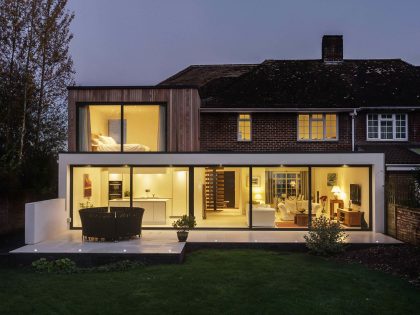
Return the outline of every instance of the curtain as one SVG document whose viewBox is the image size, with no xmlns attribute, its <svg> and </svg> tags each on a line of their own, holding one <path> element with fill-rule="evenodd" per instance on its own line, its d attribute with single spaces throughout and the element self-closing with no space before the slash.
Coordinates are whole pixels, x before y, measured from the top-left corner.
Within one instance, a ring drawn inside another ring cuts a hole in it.
<svg viewBox="0 0 420 315">
<path fill-rule="evenodd" d="M 309 193 L 308 176 L 308 171 L 302 171 L 300 172 L 301 184 L 301 192 L 300 192 L 303 196 L 304 201 L 309 199 Z"/>
<path fill-rule="evenodd" d="M 273 197 L 274 193 L 273 188 L 273 172 L 271 171 L 266 171 L 265 174 L 265 203 L 268 204 L 272 204 L 273 202 Z"/>
<path fill-rule="evenodd" d="M 158 143 L 157 147 L 158 151 L 166 151 L 166 146 L 165 148 L 166 143 L 165 138 L 166 140 L 166 133 L 165 135 L 166 130 L 165 125 L 166 127 L 165 107 L 163 106 L 159 106 L 159 113 L 158 132 Z"/>
<path fill-rule="evenodd" d="M 83 107 L 79 107 L 79 135 L 78 133 L 79 139 L 79 150 L 83 152 L 84 151 L 91 151 L 91 132 L 90 115 L 89 106 L 81 106 Z"/>
</svg>

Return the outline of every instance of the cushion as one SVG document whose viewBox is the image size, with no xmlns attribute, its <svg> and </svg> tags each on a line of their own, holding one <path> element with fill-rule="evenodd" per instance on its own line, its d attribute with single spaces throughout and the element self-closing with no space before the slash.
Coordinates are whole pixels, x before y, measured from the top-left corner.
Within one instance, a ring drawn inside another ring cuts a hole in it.
<svg viewBox="0 0 420 315">
<path fill-rule="evenodd" d="M 99 136 L 99 139 L 102 143 L 111 145 L 116 144 L 117 144 L 115 140 L 112 137 L 102 136 L 103 135 Z"/>
</svg>

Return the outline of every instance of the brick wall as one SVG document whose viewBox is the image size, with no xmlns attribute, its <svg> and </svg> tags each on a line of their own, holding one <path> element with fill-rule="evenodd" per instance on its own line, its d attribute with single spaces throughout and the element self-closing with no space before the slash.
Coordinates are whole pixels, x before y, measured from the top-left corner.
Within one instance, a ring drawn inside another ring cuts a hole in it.
<svg viewBox="0 0 420 315">
<path fill-rule="evenodd" d="M 200 120 L 200 151 L 234 151 L 238 152 L 261 151 L 307 152 L 342 151 L 351 151 L 351 119 L 348 113 L 339 114 L 339 141 L 319 141 L 315 142 L 305 141 L 297 141 L 297 113 L 252 113 L 252 142 L 243 142 L 237 141 L 237 113 L 201 113 Z"/>
<path fill-rule="evenodd" d="M 397 205 L 396 208 L 396 238 L 402 241 L 416 245 L 420 245 L 420 209 L 412 208 L 405 207 Z"/>
</svg>

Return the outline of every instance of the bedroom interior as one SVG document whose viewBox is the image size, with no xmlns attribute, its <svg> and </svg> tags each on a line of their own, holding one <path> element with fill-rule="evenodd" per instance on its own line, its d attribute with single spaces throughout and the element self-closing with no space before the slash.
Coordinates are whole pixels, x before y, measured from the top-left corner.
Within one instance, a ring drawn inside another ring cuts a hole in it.
<svg viewBox="0 0 420 315">
<path fill-rule="evenodd" d="M 103 105 L 87 104 L 89 105 L 79 105 L 78 114 L 79 151 L 86 152 L 99 152 L 122 151 L 126 152 L 139 151 L 165 151 L 166 142 L 165 137 L 165 107 L 158 105 L 138 105 L 134 104 L 114 105 Z"/>
</svg>

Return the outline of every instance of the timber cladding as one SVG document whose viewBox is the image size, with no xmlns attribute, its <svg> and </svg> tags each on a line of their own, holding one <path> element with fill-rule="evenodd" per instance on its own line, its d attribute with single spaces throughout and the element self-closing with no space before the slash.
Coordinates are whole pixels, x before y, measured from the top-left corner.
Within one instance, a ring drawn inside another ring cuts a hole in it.
<svg viewBox="0 0 420 315">
<path fill-rule="evenodd" d="M 68 152 L 76 152 L 76 137 L 77 133 L 76 112 L 78 103 L 107 103 L 111 104 L 128 103 L 165 103 L 167 107 L 166 125 L 167 123 L 167 152 L 184 152 L 199 151 L 199 120 L 200 97 L 197 89 L 191 88 L 155 88 L 151 87 L 145 88 L 123 88 L 113 87 L 108 89 L 103 87 L 99 88 L 81 88 L 73 87 L 69 89 L 68 102 Z"/>
</svg>

